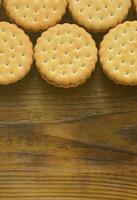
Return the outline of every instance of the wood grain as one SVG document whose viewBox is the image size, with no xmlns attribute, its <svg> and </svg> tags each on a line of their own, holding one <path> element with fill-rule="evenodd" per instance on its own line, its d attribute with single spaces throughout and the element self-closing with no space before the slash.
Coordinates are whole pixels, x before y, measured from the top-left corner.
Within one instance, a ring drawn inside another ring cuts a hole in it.
<svg viewBox="0 0 137 200">
<path fill-rule="evenodd" d="M 56 88 L 47 84 L 36 72 L 34 63 L 31 73 L 25 79 L 14 85 L 8 86 L 0 86 L 0 200 L 84 200 L 88 199 L 93 200 L 137 200 L 137 87 L 125 87 L 116 85 L 105 77 L 102 71 L 99 62 L 97 68 L 92 78 L 85 84 L 77 88 L 67 90 Z M 98 45 L 103 38 L 103 34 L 93 35 Z M 28 33 L 34 44 L 39 34 Z M 62 22 L 72 22 L 71 18 L 67 13 Z M 136 19 L 132 9 L 127 19 Z M 6 19 L 3 12 L 0 19 Z"/>
</svg>

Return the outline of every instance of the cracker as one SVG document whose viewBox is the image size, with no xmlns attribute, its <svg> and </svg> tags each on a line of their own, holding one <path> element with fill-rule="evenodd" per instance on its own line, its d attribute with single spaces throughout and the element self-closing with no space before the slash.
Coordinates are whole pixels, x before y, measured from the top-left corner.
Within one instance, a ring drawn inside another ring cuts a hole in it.
<svg viewBox="0 0 137 200">
<path fill-rule="evenodd" d="M 75 87 L 85 82 L 91 75 L 95 68 L 95 65 L 97 61 L 97 49 L 95 43 L 92 38 L 90 34 L 86 32 L 83 28 L 78 27 L 77 25 L 67 23 L 62 25 L 60 24 L 45 31 L 37 41 L 37 43 L 35 47 L 35 51 L 34 56 L 36 63 L 36 65 L 42 77 L 50 83 L 56 86 L 61 87 L 67 88 L 71 87 Z"/>
<path fill-rule="evenodd" d="M 68 0 L 69 4 L 69 8 L 71 13 L 72 13 L 73 18 L 81 25 L 85 27 L 89 30 L 97 32 L 101 32 L 105 31 L 110 28 L 116 26 L 117 24 L 122 22 L 127 15 L 128 13 L 128 11 L 131 6 L 131 0 L 85 0 Z"/>
<path fill-rule="evenodd" d="M 60 21 L 65 12 L 65 11 L 67 4 L 67 0 L 4 0 L 4 5 L 7 13 L 10 18 L 20 26 L 21 26 L 26 29 L 34 31 L 38 31 L 47 29 L 48 27 L 53 26 L 59 21 Z"/>
<path fill-rule="evenodd" d="M 33 52 L 32 45 L 27 35 L 20 29 L 15 25 L 14 24 L 10 24 L 6 22 L 0 22 L 0 84 L 5 85 L 9 84 L 14 83 L 21 79 L 30 71 L 32 62 Z"/>
<path fill-rule="evenodd" d="M 130 22 L 128 21 L 124 23 L 119 25 L 111 30 L 110 31 L 104 38 L 101 44 L 100 50 L 99 55 L 100 53 L 100 60 L 102 64 L 103 69 L 106 75 L 115 82 L 119 84 L 128 85 L 137 85 L 137 21 L 134 21 Z"/>
</svg>

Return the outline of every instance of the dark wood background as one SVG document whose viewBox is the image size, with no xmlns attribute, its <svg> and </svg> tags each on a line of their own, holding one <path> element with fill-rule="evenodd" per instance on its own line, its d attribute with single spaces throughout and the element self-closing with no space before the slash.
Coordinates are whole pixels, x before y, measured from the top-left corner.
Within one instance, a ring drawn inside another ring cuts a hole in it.
<svg viewBox="0 0 137 200">
<path fill-rule="evenodd" d="M 137 87 L 125 87 L 116 85 L 111 81 L 107 79 L 102 72 L 99 62 L 92 78 L 83 85 L 77 88 L 67 90 L 56 88 L 47 84 L 38 74 L 34 65 L 30 74 L 23 80 L 16 84 L 9 86 L 0 86 L 0 200 L 83 200 L 89 199 L 96 200 L 132 200 L 137 199 Z M 99 42 L 103 39 L 103 34 L 92 34 L 95 39 L 99 48 Z M 132 20 L 136 18 L 132 8 L 128 17 Z M 39 34 L 35 34 L 29 33 L 34 43 Z M 72 22 L 71 18 L 68 14 L 62 20 L 68 22 Z M 1 14 L 1 20 L 6 18 Z"/>
</svg>

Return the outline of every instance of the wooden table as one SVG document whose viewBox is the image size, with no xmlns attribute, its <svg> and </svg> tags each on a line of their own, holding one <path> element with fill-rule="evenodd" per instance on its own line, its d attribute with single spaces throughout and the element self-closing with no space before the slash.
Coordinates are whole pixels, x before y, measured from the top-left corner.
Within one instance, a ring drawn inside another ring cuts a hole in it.
<svg viewBox="0 0 137 200">
<path fill-rule="evenodd" d="M 92 78 L 85 84 L 77 88 L 67 90 L 56 88 L 47 84 L 37 73 L 34 66 L 29 75 L 23 80 L 16 84 L 9 86 L 1 86 L 0 89 L 0 200 L 84 200 L 88 199 L 93 200 L 137 200 L 137 87 L 125 87 L 116 85 L 103 74 L 99 64 L 97 64 L 97 68 Z M 96 39 L 97 43 L 102 40 L 103 34 L 97 34 Z M 38 35 L 30 34 L 33 39 L 34 43 Z M 132 10 L 129 15 L 132 19 Z M 65 16 L 63 21 L 68 21 Z M 1 19 L 4 19 L 2 14 Z"/>
</svg>

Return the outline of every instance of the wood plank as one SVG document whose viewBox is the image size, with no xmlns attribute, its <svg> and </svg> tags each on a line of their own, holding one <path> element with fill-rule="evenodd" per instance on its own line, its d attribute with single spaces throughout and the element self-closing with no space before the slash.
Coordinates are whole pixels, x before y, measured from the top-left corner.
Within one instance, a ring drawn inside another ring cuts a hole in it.
<svg viewBox="0 0 137 200">
<path fill-rule="evenodd" d="M 40 200 L 49 199 L 63 199 L 109 199 L 128 200 L 137 198 L 137 149 L 136 145 L 132 145 L 136 142 L 126 132 L 126 137 L 119 136 L 119 133 L 106 134 L 102 132 L 102 138 L 99 133 L 93 135 L 90 129 L 92 126 L 92 120 L 88 120 L 82 123 L 78 130 L 79 122 L 63 123 L 57 125 L 53 124 L 16 124 L 2 125 L 0 128 L 0 164 L 0 199 L 23 199 L 21 200 L 36 199 Z M 81 138 L 83 133 L 79 130 L 85 130 L 83 126 L 87 127 L 86 137 Z M 60 130 L 58 133 L 54 130 Z M 100 142 L 104 137 L 104 141 Z"/>
</svg>

